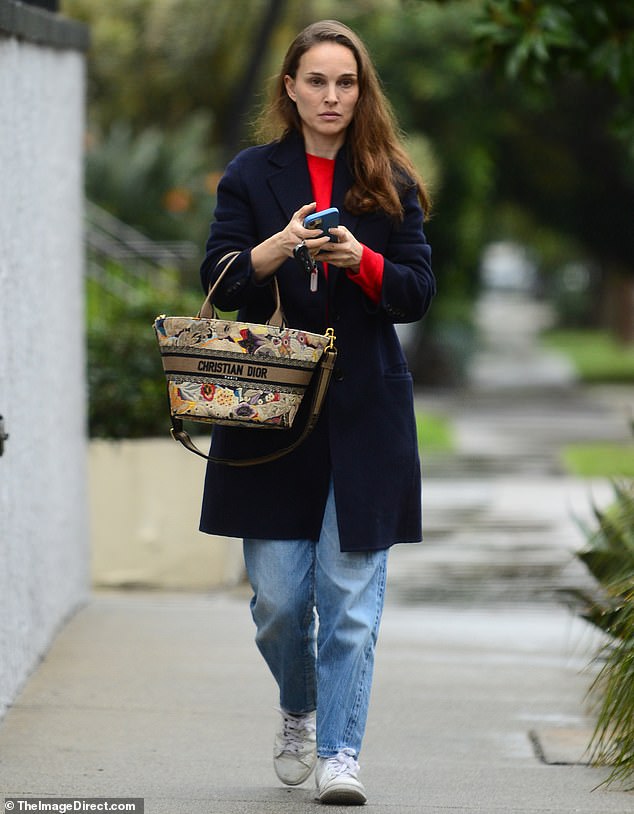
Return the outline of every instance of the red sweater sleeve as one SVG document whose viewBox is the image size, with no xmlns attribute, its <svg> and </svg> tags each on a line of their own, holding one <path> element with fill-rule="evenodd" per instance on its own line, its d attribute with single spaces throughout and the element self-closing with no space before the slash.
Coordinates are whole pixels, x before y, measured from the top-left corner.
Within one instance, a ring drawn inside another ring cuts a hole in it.
<svg viewBox="0 0 634 814">
<path fill-rule="evenodd" d="M 348 271 L 348 277 L 359 286 L 372 302 L 376 304 L 380 303 L 384 266 L 384 257 L 363 244 L 363 252 L 359 272 L 355 273 Z"/>
</svg>

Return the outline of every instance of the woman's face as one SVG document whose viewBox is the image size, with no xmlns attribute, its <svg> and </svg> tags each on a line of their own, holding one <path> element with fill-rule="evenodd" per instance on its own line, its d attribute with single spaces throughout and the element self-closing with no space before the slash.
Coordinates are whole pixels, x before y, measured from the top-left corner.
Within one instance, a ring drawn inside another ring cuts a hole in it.
<svg viewBox="0 0 634 814">
<path fill-rule="evenodd" d="M 332 158 L 345 139 L 345 131 L 352 120 L 359 93 L 357 64 L 353 52 L 347 47 L 335 42 L 324 42 L 311 47 L 300 59 L 295 79 L 287 74 L 284 78 L 287 94 L 296 104 L 301 121 L 307 152 Z"/>
</svg>

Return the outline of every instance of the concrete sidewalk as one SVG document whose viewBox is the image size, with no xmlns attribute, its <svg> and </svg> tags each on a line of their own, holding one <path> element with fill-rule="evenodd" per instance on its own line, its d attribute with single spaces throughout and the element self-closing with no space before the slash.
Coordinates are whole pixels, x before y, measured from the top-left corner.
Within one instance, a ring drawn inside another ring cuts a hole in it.
<svg viewBox="0 0 634 814">
<path fill-rule="evenodd" d="M 421 394 L 420 407 L 449 416 L 456 430 L 458 451 L 447 459 L 423 461 L 426 541 L 422 546 L 397 546 L 391 551 L 387 602 L 378 650 L 372 705 L 361 762 L 369 812 L 399 814 L 573 814 L 632 814 L 634 794 L 599 786 L 609 771 L 587 767 L 583 754 L 592 733 L 585 697 L 594 675 L 589 667 L 600 643 L 591 628 L 556 601 L 563 589 L 583 585 L 587 576 L 571 552 L 583 542 L 573 519 L 590 511 L 594 498 L 610 499 L 607 483 L 589 484 L 566 477 L 558 460 L 561 445 L 579 440 L 629 441 L 628 409 L 634 401 L 632 389 L 580 391 L 535 349 L 535 314 L 526 319 L 526 303 L 498 296 L 486 302 L 483 324 L 489 328 L 487 353 L 474 367 L 480 388 L 463 394 Z M 71 619 L 0 725 L 0 796 L 144 797 L 146 814 L 300 814 L 319 811 L 311 781 L 293 790 L 280 785 L 272 769 L 272 738 L 277 722 L 275 685 L 255 648 L 246 589 L 214 594 L 98 593 Z"/>
<path fill-rule="evenodd" d="M 97 594 L 70 620 L 0 726 L 0 796 L 93 797 L 144 797 L 146 814 L 264 814 L 318 811 L 311 781 L 293 790 L 280 785 L 272 771 L 271 746 L 277 719 L 275 686 L 255 648 L 246 591 L 213 595 L 112 593 Z M 592 814 L 633 812 L 634 794 L 595 788 L 608 773 L 582 765 L 590 724 L 584 716 L 584 697 L 592 675 L 586 669 L 597 644 L 589 627 L 560 607 L 542 604 L 480 607 L 403 605 L 389 593 L 379 647 L 370 719 L 361 763 L 369 800 L 366 810 L 376 812 L 527 814 L 534 812 L 585 812 Z M 547 765 L 545 758 L 574 765 Z"/>
</svg>

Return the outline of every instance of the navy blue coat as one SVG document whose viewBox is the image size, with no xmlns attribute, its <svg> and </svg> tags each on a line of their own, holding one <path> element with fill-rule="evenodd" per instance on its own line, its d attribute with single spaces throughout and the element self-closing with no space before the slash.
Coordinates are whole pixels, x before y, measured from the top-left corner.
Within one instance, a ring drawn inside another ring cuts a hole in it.
<svg viewBox="0 0 634 814">
<path fill-rule="evenodd" d="M 405 216 L 401 223 L 379 212 L 357 216 L 345 210 L 343 200 L 352 179 L 343 147 L 336 158 L 332 204 L 340 209 L 342 223 L 363 243 L 385 257 L 381 303 L 374 305 L 344 271 L 329 265 L 327 283 L 321 272 L 318 292 L 310 293 L 308 275 L 290 258 L 276 272 L 288 326 L 322 334 L 329 325 L 335 329 L 338 358 L 326 403 L 316 429 L 298 449 L 275 462 L 244 468 L 208 463 L 200 524 L 202 532 L 231 536 L 270 539 L 318 539 L 331 475 L 334 485 L 342 551 L 385 549 L 396 543 L 421 541 L 421 481 L 413 405 L 413 384 L 393 323 L 416 321 L 424 315 L 436 290 L 430 263 L 431 252 L 423 232 L 423 215 L 414 189 L 402 192 Z M 249 249 L 285 227 L 295 211 L 314 199 L 303 144 L 298 134 L 281 141 L 244 150 L 229 164 L 218 188 L 217 206 L 200 275 L 207 291 L 218 260 L 231 250 L 243 250 L 223 280 L 215 302 L 222 310 L 240 310 L 240 320 L 264 323 L 274 307 L 270 285 L 254 281 Z M 211 451 L 215 456 L 241 458 L 257 456 L 286 445 L 302 431 L 307 395 L 291 430 L 268 430 L 215 427 Z"/>
</svg>

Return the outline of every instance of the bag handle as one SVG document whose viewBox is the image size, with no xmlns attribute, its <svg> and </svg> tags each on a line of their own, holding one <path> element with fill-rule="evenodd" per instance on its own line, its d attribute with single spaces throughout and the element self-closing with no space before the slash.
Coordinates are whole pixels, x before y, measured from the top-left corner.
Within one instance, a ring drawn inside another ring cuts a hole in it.
<svg viewBox="0 0 634 814">
<path fill-rule="evenodd" d="M 217 318 L 217 314 L 213 299 L 215 293 L 219 286 L 220 282 L 236 259 L 242 253 L 239 251 L 233 251 L 224 255 L 215 266 L 216 270 L 221 263 L 225 262 L 224 268 L 212 286 L 210 286 L 209 291 L 198 313 L 198 317 L 207 318 Z M 273 276 L 271 283 L 273 290 L 275 301 L 275 308 L 271 316 L 265 324 L 280 328 L 285 327 L 286 322 L 282 308 L 278 282 L 276 276 Z"/>
<path fill-rule="evenodd" d="M 333 330 L 328 328 L 330 343 L 324 350 L 317 374 L 314 393 L 307 422 L 300 436 L 288 446 L 269 454 L 254 458 L 244 459 L 228 459 L 207 455 L 198 448 L 184 429 L 182 419 L 174 416 L 170 413 L 172 427 L 170 431 L 173 438 L 178 441 L 187 449 L 197 455 L 211 462 L 237 467 L 243 467 L 262 464 L 274 461 L 286 455 L 298 447 L 310 434 L 316 425 L 323 406 L 337 355 L 337 351 L 334 345 L 335 336 Z"/>
</svg>

